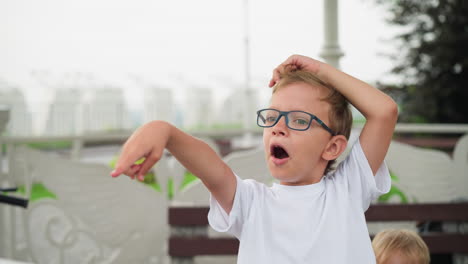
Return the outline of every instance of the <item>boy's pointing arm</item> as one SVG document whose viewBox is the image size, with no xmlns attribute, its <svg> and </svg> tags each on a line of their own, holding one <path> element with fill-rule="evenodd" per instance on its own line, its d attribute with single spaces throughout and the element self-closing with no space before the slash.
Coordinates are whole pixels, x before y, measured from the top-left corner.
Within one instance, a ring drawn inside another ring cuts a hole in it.
<svg viewBox="0 0 468 264">
<path fill-rule="evenodd" d="M 125 174 L 133 178 L 137 176 L 140 180 L 155 163 L 160 160 L 163 153 L 164 148 L 167 148 L 177 159 L 186 168 L 202 181 L 226 212 L 229 214 L 232 208 L 236 187 L 236 178 L 232 171 L 222 160 L 206 143 L 187 134 L 167 122 L 159 121 L 154 121 L 144 125 L 132 134 L 123 147 L 122 152 L 117 162 L 116 169 L 110 174 L 114 177 Z M 134 165 L 135 161 L 143 157 L 145 158 L 144 162 L 139 165 Z"/>
</svg>

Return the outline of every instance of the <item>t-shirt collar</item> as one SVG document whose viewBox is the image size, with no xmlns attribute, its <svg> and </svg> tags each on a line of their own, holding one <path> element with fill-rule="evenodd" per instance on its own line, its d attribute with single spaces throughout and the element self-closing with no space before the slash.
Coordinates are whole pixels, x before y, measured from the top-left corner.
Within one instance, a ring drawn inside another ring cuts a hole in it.
<svg viewBox="0 0 468 264">
<path fill-rule="evenodd" d="M 273 183 L 272 187 L 271 187 L 273 191 L 277 191 L 279 193 L 285 193 L 293 195 L 314 195 L 322 192 L 325 186 L 323 178 L 318 182 L 313 184 L 303 185 L 292 186 L 290 185 L 284 185 L 277 183 Z"/>
</svg>

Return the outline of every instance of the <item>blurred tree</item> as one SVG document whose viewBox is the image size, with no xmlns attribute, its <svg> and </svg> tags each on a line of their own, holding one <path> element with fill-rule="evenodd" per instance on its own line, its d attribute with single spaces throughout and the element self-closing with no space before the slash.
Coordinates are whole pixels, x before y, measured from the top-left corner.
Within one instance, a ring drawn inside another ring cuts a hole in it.
<svg viewBox="0 0 468 264">
<path fill-rule="evenodd" d="M 398 26 L 403 32 L 396 36 L 398 44 L 398 54 L 391 54 L 397 66 L 392 69 L 393 73 L 403 77 L 403 82 L 396 92 L 399 96 L 402 109 L 401 121 L 410 122 L 457 123 L 468 123 L 468 0 L 374 0 L 388 9 L 390 15 L 386 21 L 391 25 Z M 393 85 L 384 85 L 388 88 Z"/>
</svg>

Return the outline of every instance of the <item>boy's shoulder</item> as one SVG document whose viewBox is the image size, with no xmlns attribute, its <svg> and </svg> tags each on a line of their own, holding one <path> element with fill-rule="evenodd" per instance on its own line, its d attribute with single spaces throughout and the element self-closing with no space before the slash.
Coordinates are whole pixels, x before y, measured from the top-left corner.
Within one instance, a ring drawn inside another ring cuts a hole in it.
<svg viewBox="0 0 468 264">
<path fill-rule="evenodd" d="M 327 180 L 344 180 L 349 177 L 353 177 L 363 173 L 368 174 L 368 173 L 373 174 L 368 161 L 360 144 L 359 139 L 357 139 L 350 144 L 347 149 L 342 155 L 340 159 L 338 164 L 334 170 L 326 174 L 324 177 Z"/>
<path fill-rule="evenodd" d="M 253 178 L 248 178 L 244 179 L 236 175 L 237 180 L 237 184 L 238 184 L 237 188 L 239 191 L 239 188 L 244 189 L 248 189 L 254 191 L 258 191 L 270 189 L 270 185 L 269 187 L 268 184 Z"/>
</svg>

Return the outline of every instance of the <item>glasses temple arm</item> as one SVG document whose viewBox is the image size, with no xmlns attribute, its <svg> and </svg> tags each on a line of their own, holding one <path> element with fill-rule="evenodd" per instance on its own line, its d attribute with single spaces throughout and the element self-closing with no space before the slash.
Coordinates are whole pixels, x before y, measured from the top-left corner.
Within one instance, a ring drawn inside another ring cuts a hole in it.
<svg viewBox="0 0 468 264">
<path fill-rule="evenodd" d="M 336 134 L 335 132 L 328 127 L 325 123 L 315 116 L 314 116 L 313 120 L 314 119 L 326 130 L 331 134 L 333 135 L 331 136 L 335 136 Z"/>
</svg>

